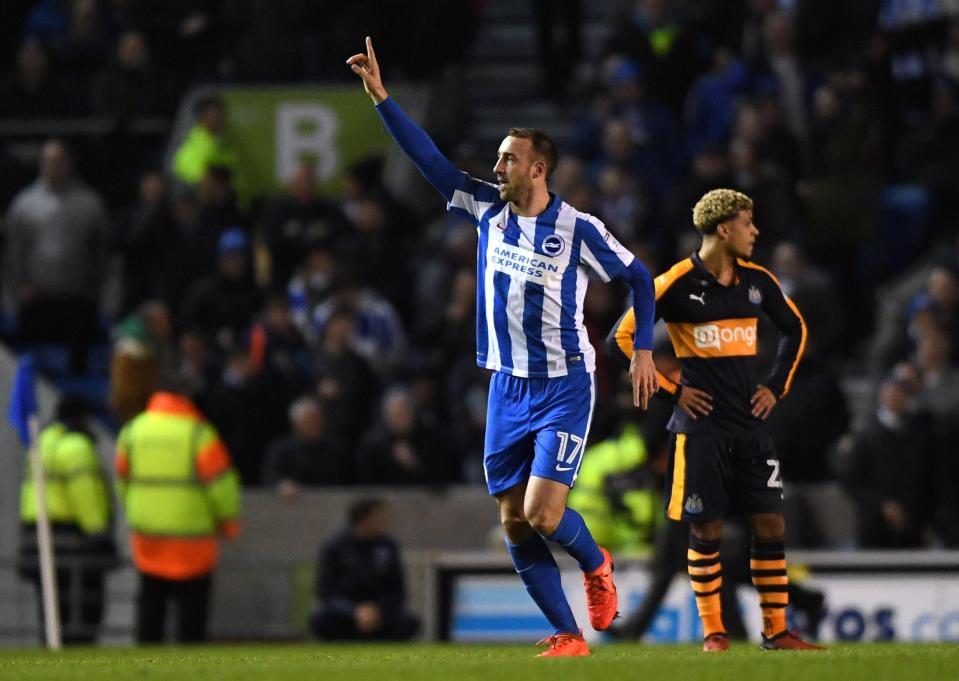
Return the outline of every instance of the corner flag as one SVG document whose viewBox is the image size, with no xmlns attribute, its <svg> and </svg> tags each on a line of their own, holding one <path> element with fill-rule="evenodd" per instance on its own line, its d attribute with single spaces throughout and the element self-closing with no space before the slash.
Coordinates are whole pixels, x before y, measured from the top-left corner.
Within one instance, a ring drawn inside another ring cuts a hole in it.
<svg viewBox="0 0 959 681">
<path fill-rule="evenodd" d="M 11 425 L 17 432 L 23 444 L 29 447 L 31 440 L 29 422 L 31 417 L 37 414 L 37 404 L 35 391 L 34 370 L 33 358 L 29 354 L 23 356 L 19 361 L 12 387 L 8 415 L 8 419 Z"/>
<path fill-rule="evenodd" d="M 37 500 L 37 514 L 36 529 L 40 563 L 41 589 L 43 601 L 43 621 L 47 646 L 54 651 L 61 648 L 61 627 L 52 541 L 45 488 L 45 480 L 38 439 L 39 425 L 33 358 L 28 354 L 21 357 L 13 382 L 7 418 L 29 451 L 31 473 Z"/>
</svg>

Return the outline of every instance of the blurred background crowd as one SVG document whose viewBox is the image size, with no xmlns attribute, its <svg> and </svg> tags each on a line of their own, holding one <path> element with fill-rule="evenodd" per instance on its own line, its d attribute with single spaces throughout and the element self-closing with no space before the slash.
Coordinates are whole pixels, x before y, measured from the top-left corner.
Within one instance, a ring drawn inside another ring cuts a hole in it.
<svg viewBox="0 0 959 681">
<path fill-rule="evenodd" d="M 222 136 L 231 112 L 214 87 L 247 83 L 355 82 L 342 62 L 373 34 L 386 80 L 427 83 L 451 115 L 432 128 L 443 150 L 478 178 L 490 179 L 496 143 L 512 120 L 485 134 L 496 110 L 469 93 L 478 63 L 502 76 L 505 103 L 545 112 L 562 147 L 551 189 L 577 208 L 596 215 L 657 274 L 698 247 L 690 222 L 692 204 L 711 187 L 734 187 L 754 197 L 760 237 L 755 258 L 773 271 L 807 318 L 810 341 L 792 391 L 769 419 L 788 483 L 838 483 L 858 509 L 860 543 L 869 547 L 959 545 L 959 469 L 953 448 L 959 405 L 959 226 L 951 201 L 959 190 L 959 3 L 946 0 L 750 0 L 741 2 L 536 0 L 518 14 L 485 0 L 376 3 L 378 10 L 307 0 L 8 0 L 0 10 L 0 201 L 3 205 L 3 335 L 15 349 L 32 349 L 45 372 L 67 392 L 83 394 L 114 428 L 141 410 L 160 376 L 174 372 L 189 382 L 197 403 L 221 433 L 246 486 L 271 485 L 287 498 L 303 487 L 352 484 L 427 485 L 480 482 L 488 374 L 474 365 L 475 232 L 431 196 L 399 191 L 384 179 L 384 158 L 367 158 L 348 169 L 342 192 L 321 195 L 313 162 L 303 160 L 283 196 L 257 197 L 244 189 L 244 168 Z M 616 443 L 638 423 L 648 456 L 630 483 L 656 489 L 661 479 L 663 408 L 642 416 L 622 400 L 625 370 L 600 347 L 625 305 L 625 291 L 596 282 L 586 297 L 586 326 L 598 350 L 598 398 L 591 443 Z M 170 142 L 173 114 L 185 93 L 202 84 L 215 92 L 192 99 L 188 134 Z M 511 37 L 518 27 L 527 29 L 526 63 Z"/>
</svg>

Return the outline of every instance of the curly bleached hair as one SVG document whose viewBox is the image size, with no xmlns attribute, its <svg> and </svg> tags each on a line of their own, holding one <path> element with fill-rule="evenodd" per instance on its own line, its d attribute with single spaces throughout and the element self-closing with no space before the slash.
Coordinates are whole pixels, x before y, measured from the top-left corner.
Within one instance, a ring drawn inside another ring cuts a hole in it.
<svg viewBox="0 0 959 681">
<path fill-rule="evenodd" d="M 753 202 L 750 197 L 740 192 L 730 189 L 721 188 L 709 191 L 697 202 L 693 209 L 693 223 L 697 230 L 704 234 L 713 234 L 719 224 L 732 219 L 742 210 L 753 210 Z"/>
</svg>

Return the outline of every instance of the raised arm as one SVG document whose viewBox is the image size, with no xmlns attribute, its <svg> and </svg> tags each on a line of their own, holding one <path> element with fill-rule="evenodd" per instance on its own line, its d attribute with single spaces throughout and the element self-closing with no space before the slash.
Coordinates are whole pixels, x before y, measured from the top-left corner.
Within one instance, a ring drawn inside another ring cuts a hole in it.
<svg viewBox="0 0 959 681">
<path fill-rule="evenodd" d="M 366 54 L 360 53 L 351 56 L 346 62 L 354 73 L 362 79 L 365 91 L 369 94 L 378 112 L 391 135 L 400 147 L 413 162 L 424 176 L 444 197 L 448 202 L 452 201 L 455 189 L 462 188 L 468 177 L 456 168 L 439 150 L 424 130 L 414 123 L 391 98 L 383 85 L 380 70 L 370 36 L 366 38 Z"/>
</svg>

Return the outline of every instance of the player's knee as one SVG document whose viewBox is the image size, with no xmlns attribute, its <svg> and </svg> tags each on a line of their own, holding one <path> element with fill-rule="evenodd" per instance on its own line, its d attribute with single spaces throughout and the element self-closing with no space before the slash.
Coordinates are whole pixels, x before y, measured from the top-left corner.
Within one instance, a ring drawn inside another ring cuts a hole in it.
<svg viewBox="0 0 959 681">
<path fill-rule="evenodd" d="M 557 513 L 555 510 L 547 506 L 532 506 L 525 509 L 527 520 L 532 529 L 539 534 L 545 537 L 552 535 L 556 530 L 562 519 L 562 512 Z"/>
<path fill-rule="evenodd" d="M 757 538 L 767 541 L 775 541 L 783 539 L 785 535 L 785 522 L 784 517 L 780 514 L 761 514 L 753 517 L 753 523 L 754 533 Z"/>
<path fill-rule="evenodd" d="M 523 542 L 533 534 L 533 530 L 522 512 L 509 512 L 505 511 L 501 513 L 501 524 L 506 535 L 510 542 L 515 544 Z"/>
<path fill-rule="evenodd" d="M 690 533 L 699 540 L 709 542 L 720 541 L 722 534 L 722 524 L 719 520 L 714 522 L 696 523 L 690 523 Z"/>
</svg>

